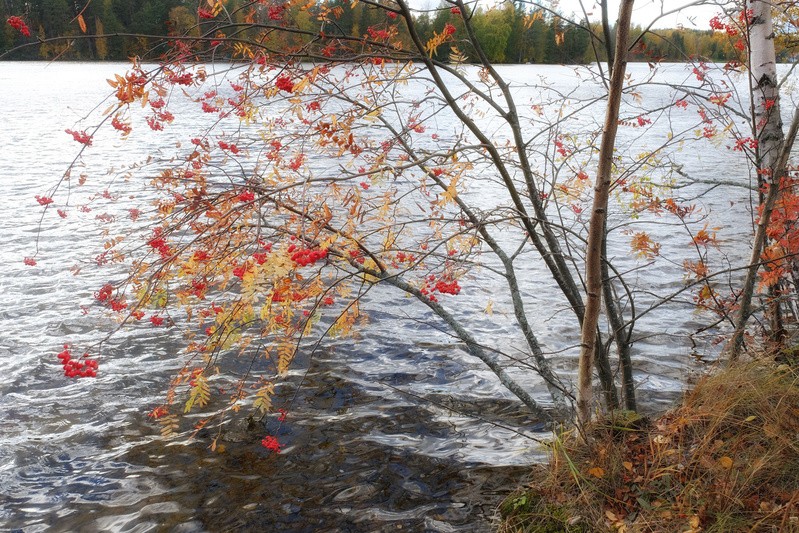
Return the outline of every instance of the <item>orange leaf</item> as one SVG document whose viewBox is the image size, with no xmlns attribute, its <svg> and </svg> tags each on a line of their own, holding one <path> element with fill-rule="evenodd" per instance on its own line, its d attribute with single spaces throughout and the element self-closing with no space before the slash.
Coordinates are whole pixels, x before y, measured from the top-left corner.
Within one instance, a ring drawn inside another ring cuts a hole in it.
<svg viewBox="0 0 799 533">
<path fill-rule="evenodd" d="M 603 469 L 599 467 L 593 467 L 587 470 L 588 474 L 597 478 L 601 478 L 603 477 L 605 473 L 604 469 Z"/>
<path fill-rule="evenodd" d="M 651 259 L 658 255 L 659 256 L 660 244 L 652 241 L 648 234 L 644 232 L 638 232 L 633 235 L 631 242 L 631 247 L 634 253 L 640 258 Z"/>
<path fill-rule="evenodd" d="M 711 233 L 707 231 L 707 228 L 703 228 L 703 229 L 697 232 L 693 239 L 694 244 L 701 246 L 717 245 L 716 235 L 715 230 Z"/>
<path fill-rule="evenodd" d="M 77 20 L 82 33 L 87 33 L 87 26 L 82 14 L 77 15 Z"/>
<path fill-rule="evenodd" d="M 761 281 L 762 286 L 767 287 L 771 287 L 776 285 L 780 280 L 784 272 L 782 269 L 765 269 L 767 270 L 760 271 L 759 274 Z"/>
</svg>

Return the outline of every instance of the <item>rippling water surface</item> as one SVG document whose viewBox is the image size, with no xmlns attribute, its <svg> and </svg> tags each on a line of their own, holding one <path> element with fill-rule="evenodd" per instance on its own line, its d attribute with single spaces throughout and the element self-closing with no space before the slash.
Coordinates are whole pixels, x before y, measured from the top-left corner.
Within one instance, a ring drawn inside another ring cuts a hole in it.
<svg viewBox="0 0 799 533">
<path fill-rule="evenodd" d="M 0 228 L 4 237 L 0 267 L 0 504 L 0 527 L 27 531 L 221 531 L 237 529 L 271 531 L 475 531 L 488 529 L 496 503 L 523 476 L 525 465 L 544 456 L 531 439 L 485 420 L 545 438 L 539 423 L 528 418 L 483 366 L 470 360 L 449 339 L 412 320 L 403 320 L 405 301 L 380 297 L 388 305 L 372 307 L 370 326 L 360 336 L 330 344 L 312 360 L 298 362 L 307 373 L 285 424 L 270 428 L 286 446 L 281 455 L 267 453 L 257 442 L 264 430 L 241 427 L 232 432 L 222 453 L 210 453 L 206 434 L 190 442 L 164 442 L 145 415 L 163 391 L 171 372 L 180 366 L 178 342 L 168 332 L 136 327 L 121 333 L 103 355 L 101 376 L 94 380 L 65 380 L 55 357 L 65 339 L 77 343 L 100 339 L 114 327 L 80 311 L 80 305 L 92 305 L 92 291 L 104 281 L 95 270 L 74 276 L 68 267 L 97 253 L 96 229 L 76 216 L 57 221 L 52 210 L 43 220 L 33 195 L 48 193 L 76 153 L 76 144 L 65 133 L 107 96 L 106 78 L 125 69 L 122 64 L 36 63 L 0 63 L 0 89 L 5 107 L 0 158 Z M 668 403 L 678 394 L 690 366 L 689 347 L 683 338 L 702 323 L 677 305 L 640 322 L 636 372 L 640 387 L 650 408 Z M 175 126 L 158 138 L 121 140 L 101 133 L 75 174 L 83 172 L 98 183 L 107 180 L 116 192 L 139 189 L 136 179 L 124 181 L 108 167 L 119 169 L 185 134 Z M 747 180 L 739 165 L 723 148 L 685 155 L 687 171 L 721 173 Z M 574 345 L 575 333 L 543 311 L 537 313 L 540 332 L 553 350 Z M 505 68 L 506 75 L 522 79 L 545 75 L 566 84 L 575 82 L 571 68 L 526 66 Z M 720 223 L 746 215 L 746 192 L 735 198 L 726 193 L 705 200 L 719 208 Z M 653 270 L 638 274 L 637 286 L 662 287 L 675 279 L 675 271 Z M 478 326 L 495 338 L 513 338 L 514 332 L 499 315 Z M 298 370 L 278 392 L 277 401 L 289 401 L 303 376 Z M 35 269 L 23 265 L 22 258 L 37 253 L 40 260 Z M 526 385 L 540 393 L 544 389 L 528 376 Z M 739 228 L 738 236 L 744 243 L 749 235 Z M 677 77 L 686 77 L 683 68 L 674 67 Z M 568 367 L 572 360 L 563 356 L 560 367 Z M 75 187 L 73 206 L 83 192 Z M 473 281 L 473 290 L 491 291 Z"/>
</svg>

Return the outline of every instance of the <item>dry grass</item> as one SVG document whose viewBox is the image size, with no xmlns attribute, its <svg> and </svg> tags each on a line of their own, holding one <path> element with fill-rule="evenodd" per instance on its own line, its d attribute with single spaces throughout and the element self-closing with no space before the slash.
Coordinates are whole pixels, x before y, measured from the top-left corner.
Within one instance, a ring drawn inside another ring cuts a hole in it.
<svg viewBox="0 0 799 533">
<path fill-rule="evenodd" d="M 799 531 L 799 372 L 796 367 L 760 362 L 738 365 L 702 379 L 679 407 L 650 423 L 618 413 L 589 429 L 591 443 L 586 445 L 571 432 L 560 434 L 553 442 L 550 464 L 534 470 L 529 485 L 508 498 L 499 509 L 503 519 L 501 532 L 537 532 L 541 533 L 618 531 L 627 532 L 680 532 Z"/>
</svg>

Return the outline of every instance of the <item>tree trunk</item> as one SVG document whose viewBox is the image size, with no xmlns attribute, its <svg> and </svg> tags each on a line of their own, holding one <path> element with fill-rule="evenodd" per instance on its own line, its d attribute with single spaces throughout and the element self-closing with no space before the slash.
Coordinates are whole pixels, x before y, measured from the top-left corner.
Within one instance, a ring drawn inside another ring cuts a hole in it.
<svg viewBox="0 0 799 533">
<path fill-rule="evenodd" d="M 755 160 L 760 190 L 764 184 L 769 184 L 768 197 L 760 200 L 764 204 L 756 234 L 750 262 L 750 266 L 743 288 L 738 312 L 735 321 L 735 331 L 730 347 L 730 356 L 733 360 L 737 358 L 743 346 L 743 336 L 746 324 L 751 312 L 751 301 L 753 296 L 760 255 L 766 242 L 766 237 L 761 228 L 765 221 L 766 226 L 778 194 L 779 179 L 776 175 L 775 163 L 783 143 L 783 127 L 781 119 L 774 38 L 770 1 L 760 0 L 747 0 L 747 7 L 750 17 L 748 25 L 750 86 L 752 121 L 752 132 L 758 143 L 755 156 Z M 774 308 L 770 312 L 772 319 L 778 316 L 778 311 Z M 778 324 L 772 325 L 777 328 L 782 327 Z"/>
<path fill-rule="evenodd" d="M 754 244 L 747 274 L 739 304 L 739 310 L 735 320 L 735 331 L 729 347 L 730 361 L 736 361 L 743 347 L 743 339 L 747 321 L 751 313 L 751 303 L 757 278 L 757 273 L 760 262 L 760 256 L 766 241 L 766 235 L 768 226 L 773 209 L 780 192 L 779 187 L 780 180 L 786 173 L 787 162 L 799 128 L 799 107 L 796 107 L 788 135 L 783 143 L 770 180 L 768 193 L 766 197 L 756 231 Z"/>
<path fill-rule="evenodd" d="M 613 38 L 609 22 L 608 11 L 608 0 L 602 0 L 600 3 L 602 26 L 604 38 L 604 45 L 607 56 L 609 70 L 609 74 L 612 75 L 613 69 L 613 61 L 615 56 Z M 600 62 L 599 57 L 596 62 Z"/>
<path fill-rule="evenodd" d="M 602 261 L 603 295 L 608 321 L 611 327 L 613 340 L 616 344 L 619 361 L 622 373 L 622 386 L 621 386 L 624 409 L 632 411 L 637 411 L 632 363 L 630 337 L 632 326 L 625 326 L 622 311 L 615 297 L 615 293 L 610 274 L 609 264 L 607 256 L 607 225 L 605 225 L 602 247 Z M 618 408 L 618 403 L 614 406 L 610 403 L 607 408 L 612 409 Z"/>
<path fill-rule="evenodd" d="M 620 7 L 616 33 L 616 43 L 604 126 L 599 155 L 599 159 L 586 253 L 586 289 L 587 293 L 586 308 L 581 333 L 581 349 L 579 361 L 577 399 L 577 421 L 584 424 L 590 421 L 593 394 L 592 387 L 592 371 L 597 329 L 602 300 L 602 246 L 611 181 L 613 157 L 618 123 L 619 112 L 626 68 L 627 47 L 631 17 L 634 0 L 623 0 Z"/>
<path fill-rule="evenodd" d="M 759 175 L 764 180 L 768 180 L 768 173 L 772 171 L 780 150 L 783 138 L 783 125 L 781 120 L 774 37 L 771 12 L 772 2 L 763 0 L 748 0 L 747 7 L 752 12 L 749 27 L 750 59 L 750 89 L 752 98 L 753 128 L 758 144 L 756 153 Z"/>
</svg>

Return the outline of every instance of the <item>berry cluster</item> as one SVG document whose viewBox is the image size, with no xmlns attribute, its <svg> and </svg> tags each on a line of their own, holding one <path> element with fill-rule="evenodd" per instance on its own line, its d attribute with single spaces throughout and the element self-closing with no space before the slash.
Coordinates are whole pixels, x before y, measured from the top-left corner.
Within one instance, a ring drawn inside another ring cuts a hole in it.
<svg viewBox="0 0 799 533">
<path fill-rule="evenodd" d="M 124 297 L 118 298 L 113 298 L 114 289 L 111 284 L 105 284 L 94 294 L 95 298 L 101 303 L 107 306 L 116 312 L 122 311 L 128 307 L 126 302 L 124 301 Z"/>
<path fill-rule="evenodd" d="M 112 284 L 105 284 L 94 294 L 95 298 L 99 301 L 104 303 L 108 301 L 112 295 L 114 290 Z"/>
<path fill-rule="evenodd" d="M 289 93 L 293 92 L 295 86 L 291 79 L 289 75 L 282 75 L 277 77 L 275 81 L 275 85 L 277 89 L 282 90 Z"/>
<path fill-rule="evenodd" d="M 378 40 L 385 40 L 390 38 L 390 35 L 388 31 L 384 29 L 380 29 L 373 27 L 367 27 L 367 31 L 369 34 L 371 39 Z"/>
<path fill-rule="evenodd" d="M 240 151 L 238 147 L 234 144 L 219 140 L 218 143 L 220 149 L 229 151 L 234 154 L 238 154 Z"/>
<path fill-rule="evenodd" d="M 162 228 L 155 228 L 153 232 L 153 238 L 148 241 L 147 244 L 157 251 L 158 251 L 162 258 L 168 258 L 172 253 L 166 241 L 162 235 Z"/>
<path fill-rule="evenodd" d="M 13 28 L 18 30 L 23 36 L 28 37 L 32 36 L 31 35 L 30 31 L 24 20 L 17 16 L 12 16 L 7 19 L 7 23 Z"/>
<path fill-rule="evenodd" d="M 65 132 L 71 135 L 75 141 L 88 146 L 92 146 L 92 136 L 85 131 L 75 131 L 70 129 L 66 129 Z"/>
<path fill-rule="evenodd" d="M 282 20 L 285 7 L 284 5 L 279 5 L 277 6 L 270 6 L 268 10 L 268 16 L 269 20 L 276 21 Z"/>
<path fill-rule="evenodd" d="M 90 377 L 97 377 L 98 361 L 85 358 L 89 354 L 84 354 L 84 360 L 80 361 L 72 359 L 69 348 L 65 343 L 63 351 L 56 355 L 61 361 L 64 371 L 64 375 L 71 378 Z"/>
<path fill-rule="evenodd" d="M 289 246 L 287 251 L 291 254 L 290 259 L 299 266 L 308 266 L 313 264 L 320 260 L 326 258 L 328 253 L 327 249 L 311 249 L 303 248 L 297 249 L 295 244 Z"/>
<path fill-rule="evenodd" d="M 434 287 L 439 293 L 456 295 L 460 293 L 461 288 L 459 285 L 457 280 L 453 280 L 448 282 L 443 280 L 438 280 Z"/>
<path fill-rule="evenodd" d="M 424 285 L 420 290 L 421 294 L 428 298 L 429 300 L 434 302 L 438 301 L 435 293 L 455 295 L 460 294 L 461 288 L 457 280 L 446 277 L 438 279 L 435 275 L 431 274 L 427 278 Z"/>
<path fill-rule="evenodd" d="M 123 135 L 127 135 L 131 133 L 132 127 L 128 124 L 124 122 L 116 115 L 112 120 L 111 124 L 113 128 L 123 133 Z"/>
<path fill-rule="evenodd" d="M 261 445 L 267 449 L 275 453 L 280 453 L 281 449 L 281 445 L 275 436 L 267 435 L 261 440 Z"/>
<path fill-rule="evenodd" d="M 245 264 L 234 267 L 232 271 L 233 275 L 238 278 L 243 280 L 244 277 L 248 270 L 248 266 L 245 262 Z"/>
<path fill-rule="evenodd" d="M 182 74 L 170 73 L 167 79 L 170 83 L 178 85 L 188 86 L 192 84 L 194 80 L 193 72 L 188 72 Z"/>
<path fill-rule="evenodd" d="M 251 190 L 243 190 L 237 197 L 238 200 L 242 202 L 249 202 L 254 200 L 255 199 L 255 195 L 253 191 Z"/>
</svg>

